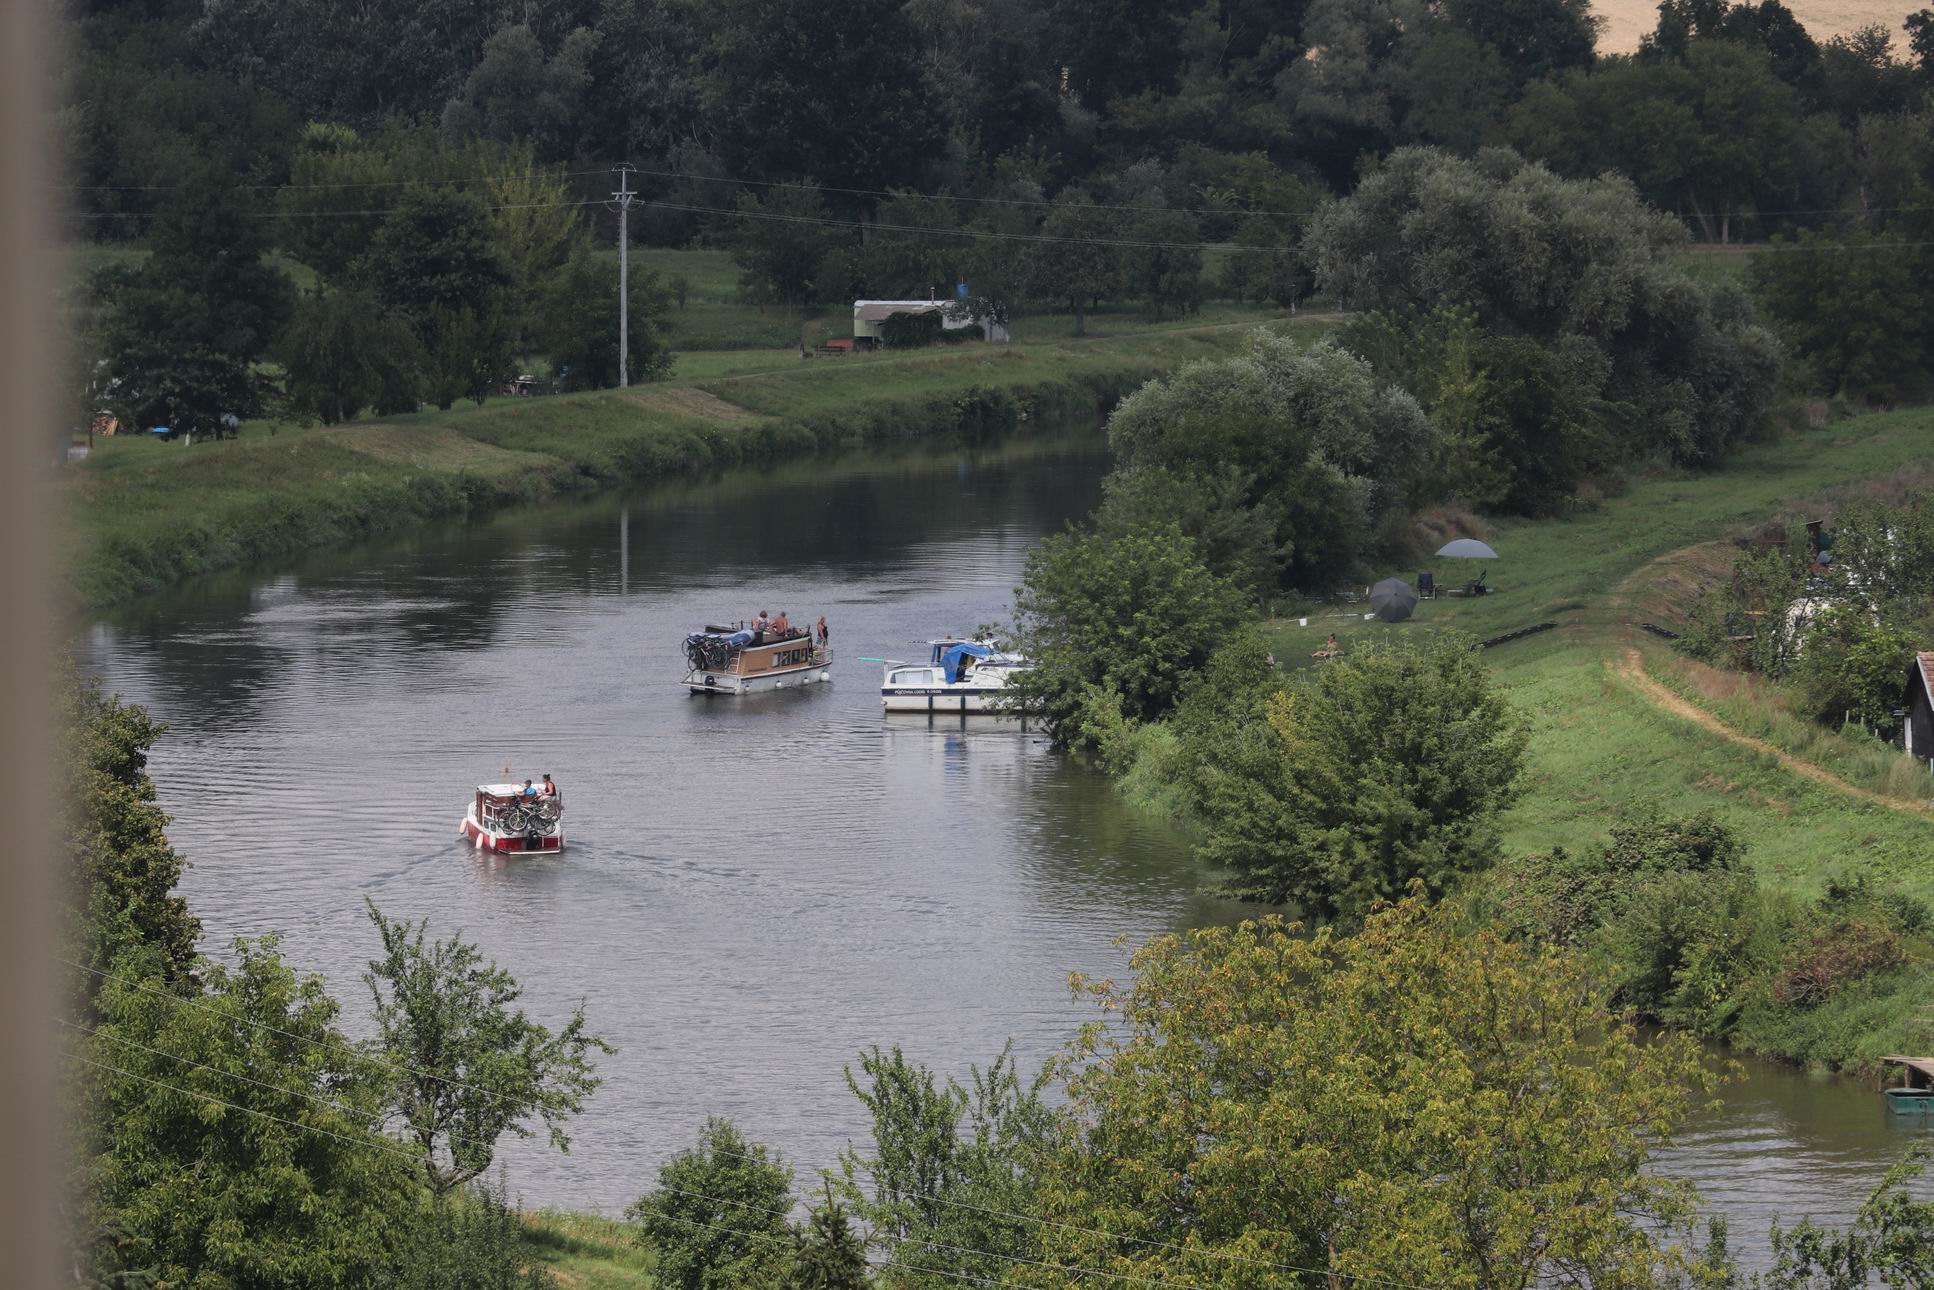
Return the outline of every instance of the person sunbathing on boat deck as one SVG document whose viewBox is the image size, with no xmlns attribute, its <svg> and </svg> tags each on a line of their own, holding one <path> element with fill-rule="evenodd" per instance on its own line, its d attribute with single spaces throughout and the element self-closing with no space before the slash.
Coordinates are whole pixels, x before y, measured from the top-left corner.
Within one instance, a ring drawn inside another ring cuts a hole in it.
<svg viewBox="0 0 1934 1290">
<path fill-rule="evenodd" d="M 783 609 L 771 624 L 771 629 L 776 636 L 782 639 L 790 633 L 791 626 L 786 613 Z"/>
</svg>

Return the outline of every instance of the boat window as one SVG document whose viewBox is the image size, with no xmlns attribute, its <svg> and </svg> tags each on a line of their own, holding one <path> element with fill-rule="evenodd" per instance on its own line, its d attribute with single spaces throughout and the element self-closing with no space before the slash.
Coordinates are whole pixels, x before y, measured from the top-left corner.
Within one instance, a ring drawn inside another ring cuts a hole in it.
<svg viewBox="0 0 1934 1290">
<path fill-rule="evenodd" d="M 890 684 L 908 686 L 924 686 L 934 684 L 934 674 L 932 669 L 920 668 L 904 668 L 895 670 L 892 675 Z"/>
</svg>

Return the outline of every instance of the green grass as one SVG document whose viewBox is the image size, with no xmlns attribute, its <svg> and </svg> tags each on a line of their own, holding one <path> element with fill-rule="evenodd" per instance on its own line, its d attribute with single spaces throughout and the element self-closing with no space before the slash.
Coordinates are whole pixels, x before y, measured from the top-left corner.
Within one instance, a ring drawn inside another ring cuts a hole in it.
<svg viewBox="0 0 1934 1290">
<path fill-rule="evenodd" d="M 628 1223 L 581 1213 L 545 1209 L 524 1216 L 527 1228 L 525 1247 L 529 1262 L 548 1271 L 563 1290 L 649 1290 L 658 1283 L 652 1274 L 653 1254 L 636 1244 L 634 1228 Z"/>
<path fill-rule="evenodd" d="M 130 437 L 100 440 L 89 460 L 61 474 L 73 597 L 80 607 L 102 607 L 162 588 L 194 575 L 341 545 L 431 520 L 454 518 L 565 493 L 892 440 L 960 432 L 978 435 L 1029 420 L 1092 414 L 1151 375 L 1192 358 L 1228 353 L 1265 317 L 1251 314 L 1244 322 L 1140 329 L 1091 340 L 965 346 L 801 362 L 796 349 L 694 356 L 667 381 L 619 391 L 491 402 L 331 428 L 248 426 L 239 440 L 183 446 Z M 1294 325 L 1310 334 L 1325 323 L 1310 317 Z"/>
<path fill-rule="evenodd" d="M 1934 410 L 1920 409 L 1859 417 L 1747 450 L 1720 471 L 1645 479 L 1591 511 L 1564 519 L 1499 522 L 1484 534 L 1501 555 L 1489 568 L 1490 596 L 1424 601 L 1409 623 L 1364 622 L 1364 604 L 1306 606 L 1267 625 L 1271 648 L 1290 667 L 1315 666 L 1308 657 L 1333 630 L 1345 650 L 1376 639 L 1452 630 L 1480 639 L 1543 621 L 1559 623 L 1556 630 L 1498 647 L 1488 655 L 1495 674 L 1535 723 L 1524 795 L 1505 820 L 1507 850 L 1579 849 L 1604 836 L 1612 823 L 1635 812 L 1715 810 L 1743 836 L 1757 869 L 1776 886 L 1817 893 L 1828 877 L 1864 874 L 1924 898 L 1934 898 L 1934 820 L 1871 804 L 1783 769 L 1775 760 L 1660 709 L 1615 675 L 1610 665 L 1637 648 L 1653 676 L 1670 681 L 1678 664 L 1663 643 L 1635 629 L 1638 621 L 1667 619 L 1684 594 L 1673 587 L 1676 554 L 1721 539 L 1834 487 L 1914 468 L 1934 443 Z M 1900 782 L 1902 758 L 1868 747 L 1866 767 L 1822 754 L 1840 736 L 1823 736 L 1790 750 L 1819 757 L 1857 783 Z M 1384 573 L 1411 578 L 1418 568 L 1433 568 L 1441 585 L 1458 579 L 1445 560 L 1428 560 Z M 1745 732 L 1773 741 L 1774 715 Z"/>
</svg>

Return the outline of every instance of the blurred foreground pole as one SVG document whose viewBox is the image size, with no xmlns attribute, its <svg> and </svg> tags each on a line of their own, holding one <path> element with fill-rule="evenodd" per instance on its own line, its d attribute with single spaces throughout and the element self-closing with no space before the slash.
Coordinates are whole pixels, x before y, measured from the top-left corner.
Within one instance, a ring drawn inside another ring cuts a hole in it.
<svg viewBox="0 0 1934 1290">
<path fill-rule="evenodd" d="M 49 84 L 42 2 L 0 0 L 0 356 L 0 551 L 4 551 L 8 612 L 0 616 L 0 782 L 15 805 L 0 850 L 0 1286 L 45 1289 L 71 1281 L 60 1268 L 57 1072 L 54 1024 L 53 867 L 58 811 L 47 809 L 53 787 L 50 723 L 51 559 L 45 498 L 52 481 L 52 380 L 60 357 L 52 352 L 50 174 L 42 152 L 48 132 L 45 97 Z"/>
</svg>

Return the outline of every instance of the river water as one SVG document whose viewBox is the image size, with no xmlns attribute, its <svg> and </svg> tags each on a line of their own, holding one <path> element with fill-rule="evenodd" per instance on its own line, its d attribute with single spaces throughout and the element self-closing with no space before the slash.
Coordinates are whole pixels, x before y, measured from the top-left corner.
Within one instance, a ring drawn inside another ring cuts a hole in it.
<svg viewBox="0 0 1934 1290">
<path fill-rule="evenodd" d="M 363 902 L 472 938 L 519 977 L 532 1015 L 555 1024 L 582 998 L 594 1030 L 616 1045 L 566 1155 L 520 1143 L 506 1150 L 511 1191 L 527 1203 L 621 1210 L 711 1114 L 728 1116 L 811 1175 L 866 1126 L 841 1074 L 863 1046 L 901 1044 L 912 1058 L 963 1078 L 1010 1039 L 1031 1070 L 1091 1015 L 1065 988 L 1069 971 L 1120 972 L 1130 942 L 1243 912 L 1204 893 L 1176 832 L 1123 806 L 1101 778 L 1016 729 L 880 713 L 876 656 L 916 657 L 920 639 L 970 630 L 1005 614 L 1027 546 L 1093 507 L 1107 459 L 1099 436 L 1085 430 L 1019 439 L 989 450 L 934 449 L 804 465 L 511 514 L 268 573 L 221 578 L 126 611 L 89 629 L 82 654 L 113 690 L 150 707 L 170 728 L 151 761 L 209 948 L 274 931 L 293 962 L 327 977 L 353 1034 L 366 1030 L 361 969 L 376 945 Z M 1664 1168 L 1698 1180 L 1749 1259 L 1762 1252 L 1769 1217 L 1843 1219 L 1911 1139 L 1869 1090 L 1758 1065 L 1666 1156 Z M 680 640 L 706 621 L 748 618 L 761 609 L 830 622 L 836 654 L 831 685 L 744 699 L 687 696 Z M 564 787 L 569 850 L 558 861 L 503 861 L 475 856 L 454 834 L 475 783 L 549 773 Z"/>
</svg>

